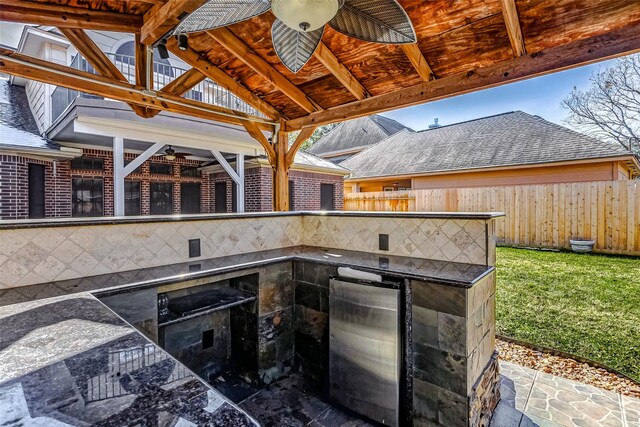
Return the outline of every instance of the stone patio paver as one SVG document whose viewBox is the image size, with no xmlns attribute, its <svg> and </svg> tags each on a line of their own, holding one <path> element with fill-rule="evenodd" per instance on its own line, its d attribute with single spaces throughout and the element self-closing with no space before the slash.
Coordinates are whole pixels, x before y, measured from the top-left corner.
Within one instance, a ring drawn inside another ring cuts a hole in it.
<svg viewBox="0 0 640 427">
<path fill-rule="evenodd" d="M 501 400 L 493 416 L 490 427 L 528 427 L 532 426 L 547 427 L 640 427 L 640 400 L 601 389 L 593 386 L 562 378 L 507 362 L 500 361 L 501 383 Z"/>
</svg>

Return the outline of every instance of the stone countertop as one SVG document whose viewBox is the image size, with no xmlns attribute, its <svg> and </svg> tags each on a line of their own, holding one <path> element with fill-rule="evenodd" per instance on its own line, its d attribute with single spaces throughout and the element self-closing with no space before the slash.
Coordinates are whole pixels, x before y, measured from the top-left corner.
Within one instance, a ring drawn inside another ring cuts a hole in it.
<svg viewBox="0 0 640 427">
<path fill-rule="evenodd" d="M 214 214 L 170 215 L 114 217 L 86 218 L 56 218 L 42 219 L 8 220 L 0 221 L 0 230 L 27 228 L 87 226 L 95 225 L 128 224 L 163 222 L 197 221 L 214 220 L 245 219 L 290 216 L 326 216 L 347 217 L 430 218 L 479 220 L 491 220 L 505 216 L 504 212 L 381 212 L 359 211 L 291 211 L 287 212 L 264 212 L 242 213 Z"/>
<path fill-rule="evenodd" d="M 161 349 L 144 337 L 91 295 L 84 293 L 0 307 L 0 425 L 85 426 L 158 425 L 257 426 L 256 422 Z"/>
<path fill-rule="evenodd" d="M 140 289 L 159 286 L 194 279 L 234 272 L 287 261 L 308 261 L 337 266 L 345 266 L 391 277 L 412 279 L 459 287 L 469 287 L 495 269 L 487 266 L 362 252 L 304 246 L 291 247 L 194 261 L 189 262 L 55 282 L 10 289 L 0 291 L 0 306 L 37 299 L 80 292 L 90 292 L 103 296 L 121 292 L 128 289 Z"/>
</svg>

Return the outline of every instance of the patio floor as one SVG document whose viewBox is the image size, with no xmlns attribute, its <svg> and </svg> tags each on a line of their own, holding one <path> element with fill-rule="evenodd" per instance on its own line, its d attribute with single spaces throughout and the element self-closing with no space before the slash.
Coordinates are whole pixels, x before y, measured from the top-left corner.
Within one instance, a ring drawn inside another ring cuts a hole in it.
<svg viewBox="0 0 640 427">
<path fill-rule="evenodd" d="M 554 427 L 559 426 L 574 427 L 606 426 L 617 427 L 640 427 L 640 400 L 618 394 L 592 386 L 565 379 L 510 363 L 500 361 L 501 382 L 501 399 L 489 427 L 523 427 L 527 426 Z"/>
</svg>

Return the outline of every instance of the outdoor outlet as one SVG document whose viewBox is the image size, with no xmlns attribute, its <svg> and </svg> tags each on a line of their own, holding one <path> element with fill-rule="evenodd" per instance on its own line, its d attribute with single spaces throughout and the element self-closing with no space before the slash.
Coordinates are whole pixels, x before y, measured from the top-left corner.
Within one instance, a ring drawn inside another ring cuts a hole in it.
<svg viewBox="0 0 640 427">
<path fill-rule="evenodd" d="M 389 235 L 387 234 L 379 234 L 379 250 L 386 251 L 390 250 L 389 249 Z"/>
<path fill-rule="evenodd" d="M 197 257 L 201 257 L 201 252 L 200 239 L 192 239 L 188 241 L 189 254 L 189 258 Z"/>
</svg>

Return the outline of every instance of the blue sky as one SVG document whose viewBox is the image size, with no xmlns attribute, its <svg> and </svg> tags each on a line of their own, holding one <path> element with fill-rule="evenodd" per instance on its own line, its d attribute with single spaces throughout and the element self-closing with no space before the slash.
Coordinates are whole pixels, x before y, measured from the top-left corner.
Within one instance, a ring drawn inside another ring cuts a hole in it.
<svg viewBox="0 0 640 427">
<path fill-rule="evenodd" d="M 606 67 L 613 61 L 606 61 L 600 63 L 569 70 L 468 94 L 429 103 L 388 112 L 383 114 L 416 130 L 424 129 L 438 117 L 440 124 L 445 125 L 510 111 L 519 110 L 532 114 L 538 115 L 550 121 L 562 124 L 567 112 L 560 106 L 561 101 L 567 96 L 574 86 L 585 90 L 589 85 L 589 76 L 595 71 L 602 67 Z"/>
</svg>

